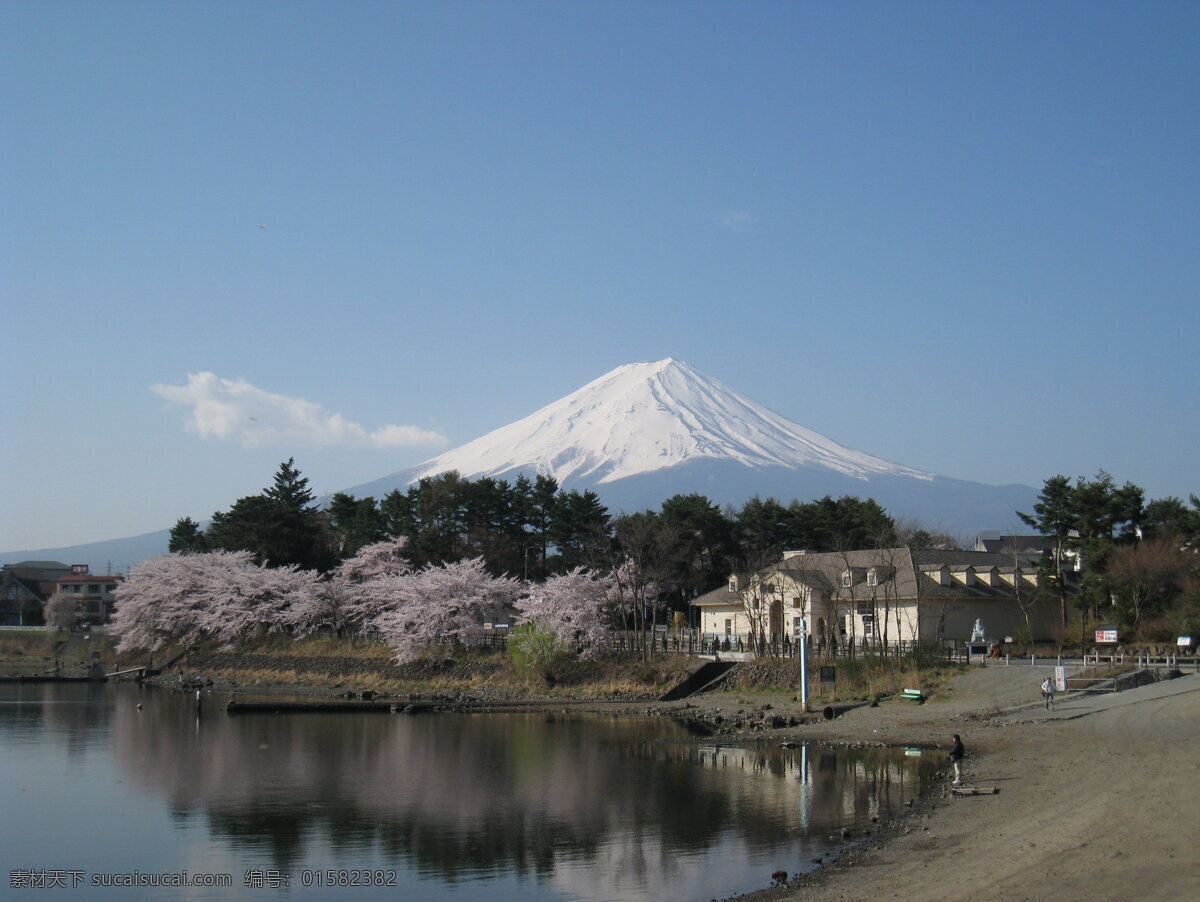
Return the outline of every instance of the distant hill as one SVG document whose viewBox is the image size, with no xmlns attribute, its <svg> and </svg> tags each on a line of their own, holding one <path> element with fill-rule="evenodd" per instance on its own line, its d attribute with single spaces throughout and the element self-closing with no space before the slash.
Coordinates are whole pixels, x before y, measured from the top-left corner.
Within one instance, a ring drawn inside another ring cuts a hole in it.
<svg viewBox="0 0 1200 902">
<path fill-rule="evenodd" d="M 7 552 L 0 552 L 0 564 L 11 564 L 26 560 L 56 560 L 66 564 L 88 564 L 92 572 L 97 574 L 125 572 L 133 565 L 149 558 L 166 553 L 168 548 L 170 528 L 137 536 L 66 547 Z"/>
</svg>

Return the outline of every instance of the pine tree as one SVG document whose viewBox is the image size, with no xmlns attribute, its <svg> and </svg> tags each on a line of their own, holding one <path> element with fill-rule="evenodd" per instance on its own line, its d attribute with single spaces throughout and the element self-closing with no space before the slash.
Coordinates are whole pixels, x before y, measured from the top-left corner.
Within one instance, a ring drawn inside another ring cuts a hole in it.
<svg viewBox="0 0 1200 902">
<path fill-rule="evenodd" d="M 337 564 L 337 557 L 320 511 L 312 504 L 315 497 L 308 487 L 308 481 L 294 465 L 294 458 L 280 464 L 271 486 L 260 494 L 239 499 L 227 513 L 215 512 L 208 534 L 209 546 L 230 551 L 245 550 L 252 552 L 258 562 L 271 566 L 297 565 L 306 569 L 325 571 Z"/>
<path fill-rule="evenodd" d="M 201 553 L 208 550 L 208 543 L 207 538 L 197 522 L 187 516 L 178 520 L 171 530 L 169 539 L 168 550 L 173 553 Z"/>
</svg>

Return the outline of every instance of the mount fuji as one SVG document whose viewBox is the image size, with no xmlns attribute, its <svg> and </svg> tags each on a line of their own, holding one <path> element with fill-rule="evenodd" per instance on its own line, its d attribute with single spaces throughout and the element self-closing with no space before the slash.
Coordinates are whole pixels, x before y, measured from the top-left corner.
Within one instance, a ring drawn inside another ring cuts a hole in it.
<svg viewBox="0 0 1200 902">
<path fill-rule="evenodd" d="M 911 518 L 966 539 L 985 529 L 1015 528 L 1017 510 L 1032 510 L 1037 491 L 1024 485 L 993 486 L 939 476 L 853 450 L 773 412 L 680 361 L 669 359 L 621 366 L 535 413 L 408 469 L 344 490 L 357 497 L 381 498 L 392 490 L 403 490 L 416 481 L 453 470 L 468 478 L 552 475 L 564 489 L 594 490 L 613 513 L 653 509 L 677 493 L 701 493 L 719 505 L 739 505 L 755 496 L 787 502 L 848 495 L 874 499 L 896 519 Z M 113 561 L 121 568 L 166 551 L 169 529 L 139 536 L 64 548 L 0 553 L 0 564 L 38 558 L 86 563 L 98 568 Z"/>
<path fill-rule="evenodd" d="M 626 364 L 524 418 L 410 468 L 346 490 L 356 496 L 382 496 L 419 480 L 454 470 L 467 479 L 543 474 L 553 476 L 564 489 L 593 489 L 613 512 L 655 508 L 674 493 L 699 492 L 718 504 L 739 505 L 754 496 L 806 501 L 826 495 L 872 497 L 897 518 L 915 518 L 933 527 L 971 535 L 983 529 L 1008 527 L 1016 522 L 1015 510 L 1032 508 L 1037 492 L 1025 485 L 992 486 L 943 477 L 845 447 L 766 408 L 682 362 L 669 358 L 655 362 Z"/>
</svg>

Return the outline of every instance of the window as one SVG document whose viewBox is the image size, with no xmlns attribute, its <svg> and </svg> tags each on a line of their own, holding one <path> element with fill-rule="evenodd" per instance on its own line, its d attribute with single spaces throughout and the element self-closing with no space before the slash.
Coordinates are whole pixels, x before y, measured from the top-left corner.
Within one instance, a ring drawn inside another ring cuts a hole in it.
<svg viewBox="0 0 1200 902">
<path fill-rule="evenodd" d="M 88 594 L 99 594 L 100 590 L 99 584 L 88 584 L 87 589 Z"/>
<path fill-rule="evenodd" d="M 867 571 L 866 580 L 867 585 L 874 587 L 879 585 L 879 574 L 876 568 L 872 567 Z"/>
<path fill-rule="evenodd" d="M 724 630 L 727 637 L 732 635 L 732 619 L 727 618 L 724 622 Z"/>
<path fill-rule="evenodd" d="M 851 571 L 847 569 L 842 571 L 841 576 L 841 586 L 844 588 L 848 588 L 852 586 L 852 575 Z"/>
<path fill-rule="evenodd" d="M 862 615 L 862 635 L 865 637 L 870 637 L 874 635 L 874 615 Z"/>
<path fill-rule="evenodd" d="M 793 618 L 793 636 L 799 639 L 802 635 L 802 617 L 797 616 Z"/>
<path fill-rule="evenodd" d="M 856 612 L 860 615 L 874 615 L 874 607 L 872 601 L 858 601 L 856 604 Z"/>
<path fill-rule="evenodd" d="M 111 592 L 115 591 L 116 587 L 115 583 L 109 583 L 105 585 L 105 592 Z"/>
<path fill-rule="evenodd" d="M 843 637 L 847 636 L 852 625 L 852 615 L 848 614 L 844 614 L 839 619 L 838 627 L 840 635 Z"/>
</svg>

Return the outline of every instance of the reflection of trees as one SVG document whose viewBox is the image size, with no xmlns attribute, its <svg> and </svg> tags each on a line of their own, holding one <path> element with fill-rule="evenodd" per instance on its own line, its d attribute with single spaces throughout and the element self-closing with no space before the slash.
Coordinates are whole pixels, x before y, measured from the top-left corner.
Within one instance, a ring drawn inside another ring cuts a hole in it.
<svg viewBox="0 0 1200 902">
<path fill-rule="evenodd" d="M 0 729 L 13 734 L 37 734 L 53 736 L 56 743 L 73 756 L 81 753 L 87 748 L 104 742 L 111 716 L 111 700 L 102 683 L 26 683 L 14 682 L 0 685 L 0 697 L 7 703 L 0 706 Z"/>
<path fill-rule="evenodd" d="M 784 848 L 807 836 L 827 847 L 829 830 L 850 820 L 865 823 L 869 816 L 916 794 L 919 761 L 871 751 L 838 751 L 826 769 L 814 754 L 657 742 L 681 735 L 673 722 L 535 715 L 227 715 L 215 706 L 197 719 L 186 699 L 162 693 L 141 693 L 145 711 L 137 712 L 133 696 L 116 706 L 113 722 L 115 756 L 143 787 L 164 793 L 181 816 L 204 814 L 213 833 L 267 853 L 280 868 L 302 865 L 307 846 L 325 844 L 349 858 L 374 849 L 446 879 L 500 870 L 548 877 L 562 861 L 602 862 L 631 875 L 682 855 L 702 853 L 732 839 L 755 848 Z"/>
</svg>

